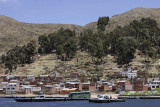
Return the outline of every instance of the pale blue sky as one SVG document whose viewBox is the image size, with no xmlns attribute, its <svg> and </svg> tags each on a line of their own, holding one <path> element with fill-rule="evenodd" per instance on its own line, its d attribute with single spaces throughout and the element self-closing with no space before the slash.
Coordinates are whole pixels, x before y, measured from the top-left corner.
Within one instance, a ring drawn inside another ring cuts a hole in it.
<svg viewBox="0 0 160 107">
<path fill-rule="evenodd" d="M 3 15 L 11 17 L 17 20 L 22 22 L 33 23 L 56 23 L 73 24 L 84 25 L 91 22 L 99 20 L 98 19 L 98 17 L 103 16 L 107 16 L 111 17 L 111 16 L 125 12 L 137 7 L 152 8 L 160 8 L 160 0 L 0 0 L 0 15 Z"/>
</svg>

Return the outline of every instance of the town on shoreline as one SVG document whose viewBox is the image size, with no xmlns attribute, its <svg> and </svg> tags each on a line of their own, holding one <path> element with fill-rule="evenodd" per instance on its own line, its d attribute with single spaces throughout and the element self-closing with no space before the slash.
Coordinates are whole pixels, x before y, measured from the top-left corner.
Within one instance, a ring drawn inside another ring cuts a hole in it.
<svg viewBox="0 0 160 107">
<path fill-rule="evenodd" d="M 62 73 L 58 73 L 50 75 L 41 75 L 37 77 L 33 75 L 22 76 L 16 75 L 1 75 L 0 78 L 0 95 L 1 97 L 10 96 L 27 96 L 25 97 L 31 96 L 35 96 L 42 91 L 45 95 L 50 96 L 54 96 L 61 97 L 59 96 L 67 97 L 71 92 L 90 91 L 91 93 L 91 97 L 93 98 L 97 96 L 99 94 L 107 94 L 113 97 L 113 98 L 117 98 L 120 95 L 145 95 L 149 96 L 152 95 L 156 95 L 154 96 L 160 95 L 160 82 L 159 78 L 155 79 L 148 79 L 146 73 L 141 71 L 141 72 L 137 70 L 133 70 L 130 68 L 128 68 L 122 71 L 114 71 L 114 72 L 113 76 L 118 78 L 116 79 L 111 79 L 106 80 L 102 79 L 98 81 L 91 80 L 85 81 L 80 80 L 77 73 L 73 73 L 72 76 L 74 76 L 77 78 L 67 81 L 65 81 L 64 76 L 63 78 Z"/>
</svg>

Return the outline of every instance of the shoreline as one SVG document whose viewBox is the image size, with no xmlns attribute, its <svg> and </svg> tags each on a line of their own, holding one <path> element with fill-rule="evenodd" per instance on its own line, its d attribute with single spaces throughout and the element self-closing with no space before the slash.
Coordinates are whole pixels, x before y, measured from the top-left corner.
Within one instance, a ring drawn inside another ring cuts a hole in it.
<svg viewBox="0 0 160 107">
<path fill-rule="evenodd" d="M 18 97 L 36 97 L 39 95 L 33 94 L 16 94 L 10 95 L 4 94 L 0 94 L 0 98 L 6 98 L 11 97 L 9 98 L 13 97 L 11 98 Z M 118 98 L 119 94 L 107 93 L 92 93 L 91 91 L 91 98 L 97 98 L 97 95 L 104 94 L 112 97 L 113 98 Z M 68 97 L 68 96 L 66 93 L 65 95 L 57 94 L 48 95 L 44 94 L 45 97 Z"/>
<path fill-rule="evenodd" d="M 133 96 L 129 95 L 124 95 L 109 93 L 91 93 L 91 98 L 97 98 L 97 95 L 102 94 L 108 95 L 110 97 L 111 95 L 112 98 L 116 98 L 117 99 L 118 98 L 123 99 L 121 98 L 130 99 L 138 99 L 136 98 L 145 99 L 153 99 L 151 98 L 156 99 L 160 99 L 160 95 L 154 96 L 156 95 L 150 95 L 146 96 L 140 95 L 135 96 L 131 95 Z M 8 98 L 23 97 L 37 97 L 37 95 L 33 94 L 26 94 L 28 95 L 24 94 L 14 94 L 12 95 L 0 94 L 0 98 Z M 65 94 L 65 95 L 58 94 L 46 95 L 44 94 L 45 97 L 67 97 L 69 96 Z"/>
</svg>

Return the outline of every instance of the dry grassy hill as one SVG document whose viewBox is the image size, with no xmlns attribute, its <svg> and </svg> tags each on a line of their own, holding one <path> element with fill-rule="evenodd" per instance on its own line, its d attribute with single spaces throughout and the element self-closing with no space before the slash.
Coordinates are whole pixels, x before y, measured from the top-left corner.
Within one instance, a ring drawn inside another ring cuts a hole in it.
<svg viewBox="0 0 160 107">
<path fill-rule="evenodd" d="M 22 45 L 32 40 L 37 40 L 38 36 L 44 34 L 52 33 L 56 31 L 62 27 L 66 29 L 67 28 L 74 30 L 76 30 L 78 34 L 82 29 L 82 27 L 77 25 L 63 24 L 38 24 L 22 23 L 15 20 L 11 18 L 4 16 L 0 15 L 0 53 L 1 53 L 17 45 Z"/>
<path fill-rule="evenodd" d="M 122 14 L 116 15 L 115 14 L 112 18 L 111 16 L 109 23 L 106 27 L 106 31 L 111 31 L 118 26 L 122 26 L 122 27 L 128 24 L 134 20 L 140 20 L 142 18 L 147 18 L 149 17 L 156 20 L 158 23 L 160 27 L 160 8 L 136 8 L 134 9 L 133 9 L 129 11 Z M 96 30 L 97 26 L 97 23 L 95 22 L 93 22 L 88 24 L 83 28 L 87 29 L 90 28 L 88 29 Z"/>
<path fill-rule="evenodd" d="M 110 55 L 104 58 L 105 63 L 99 65 L 95 65 L 92 61 L 92 58 L 87 53 L 78 51 L 75 58 L 70 61 L 63 62 L 57 59 L 56 55 L 55 54 L 45 55 L 47 56 L 42 56 L 33 63 L 28 65 L 26 65 L 23 67 L 18 67 L 14 74 L 18 74 L 23 75 L 32 74 L 36 75 L 45 74 L 50 74 L 56 71 L 67 69 L 69 73 L 70 72 L 75 71 L 81 72 L 87 75 L 92 75 L 96 73 L 104 73 L 105 78 L 107 74 L 112 72 L 116 69 L 121 69 L 123 68 L 118 68 L 118 66 L 115 61 L 114 57 Z M 3 16 L 0 16 L 0 53 L 2 53 L 14 46 L 24 44 L 31 40 L 35 40 L 37 39 L 39 35 L 44 34 L 51 33 L 57 30 L 62 27 L 65 28 L 69 28 L 74 30 L 78 33 L 77 34 L 86 29 L 91 29 L 95 31 L 96 31 L 97 26 L 95 25 L 98 23 L 94 22 L 90 23 L 83 27 L 81 26 L 76 25 L 56 24 L 36 24 L 22 23 L 15 20 L 11 18 Z M 106 27 L 106 32 L 111 31 L 117 26 L 124 26 L 128 24 L 132 21 L 135 20 L 139 20 L 144 17 L 149 17 L 156 20 L 158 20 L 157 21 L 160 27 L 160 9 L 142 8 L 136 8 L 125 13 L 118 15 L 113 16 L 110 20 L 109 24 Z M 136 52 L 136 56 L 132 63 L 131 63 L 133 68 L 139 68 L 137 69 L 147 70 L 148 72 L 157 74 L 159 72 L 160 64 L 160 60 L 154 61 L 150 59 L 151 62 L 146 63 L 145 61 L 144 63 L 144 57 L 143 55 L 139 55 L 139 52 Z M 4 71 L 3 69 L 0 71 Z"/>
<path fill-rule="evenodd" d="M 96 60 L 96 58 L 94 58 L 92 59 L 88 53 L 84 52 L 78 51 L 75 57 L 70 61 L 61 61 L 58 59 L 57 58 L 55 54 L 51 54 L 39 57 L 34 63 L 30 64 L 26 64 L 24 67 L 20 66 L 19 66 L 17 70 L 12 73 L 12 74 L 17 75 L 33 75 L 33 74 L 37 76 L 43 74 L 52 74 L 58 71 L 62 71 L 66 70 L 66 75 L 67 75 L 72 72 L 77 72 L 81 74 L 85 75 L 89 77 L 96 75 L 102 75 L 103 79 L 107 78 L 107 75 L 113 74 L 113 71 L 120 70 L 122 70 L 123 69 L 119 67 L 116 62 L 116 58 L 115 57 L 110 55 L 110 54 L 103 58 L 103 63 L 98 65 L 95 64 L 93 60 Z M 154 62 L 151 58 L 150 61 L 151 62 L 145 62 L 145 58 L 142 54 L 141 56 L 137 50 L 135 57 L 132 62 L 131 64 L 133 69 L 137 69 L 139 70 L 146 71 L 155 75 L 157 75 L 159 71 L 160 65 L 160 59 L 155 61 Z"/>
<path fill-rule="evenodd" d="M 77 34 L 86 29 L 91 29 L 95 31 L 96 31 L 97 25 L 97 23 L 95 22 L 90 23 L 83 27 L 78 25 L 64 24 L 40 24 L 22 23 L 17 21 L 11 18 L 4 16 L 0 15 L 0 53 L 2 53 L 16 45 L 22 45 L 32 40 L 37 40 L 38 36 L 44 34 L 52 33 L 56 31 L 62 27 L 64 28 L 68 28 L 76 31 Z M 106 31 L 111 31 L 117 26 L 123 26 L 130 23 L 130 22 L 134 20 L 138 20 L 144 17 L 149 17 L 156 20 L 160 26 L 160 9 L 144 8 L 136 8 L 134 9 L 119 15 L 116 15 L 110 18 L 110 22 L 109 23 L 106 27 Z"/>
</svg>

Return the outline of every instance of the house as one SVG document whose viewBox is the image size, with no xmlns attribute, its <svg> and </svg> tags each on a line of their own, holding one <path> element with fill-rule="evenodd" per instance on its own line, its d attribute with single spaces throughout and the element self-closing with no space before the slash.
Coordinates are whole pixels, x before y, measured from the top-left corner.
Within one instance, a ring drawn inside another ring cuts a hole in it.
<svg viewBox="0 0 160 107">
<path fill-rule="evenodd" d="M 96 91 L 97 89 L 96 83 L 92 82 L 86 82 L 88 83 L 83 83 L 79 86 L 81 86 L 81 90 L 79 91 Z"/>
<path fill-rule="evenodd" d="M 66 82 L 65 84 L 65 88 L 78 88 L 76 89 L 80 90 L 80 82 Z"/>
<path fill-rule="evenodd" d="M 95 91 L 96 91 L 96 83 L 92 82 L 91 82 L 89 86 L 89 91 L 92 91 L 90 92 Z"/>
<path fill-rule="evenodd" d="M 41 92 L 41 87 L 38 87 L 34 85 L 21 85 L 19 89 L 19 94 L 39 94 L 37 93 Z"/>
<path fill-rule="evenodd" d="M 5 78 L 8 80 L 12 79 L 16 80 L 20 80 L 21 78 L 21 76 L 19 75 L 9 75 Z"/>
<path fill-rule="evenodd" d="M 133 70 L 130 68 L 126 69 L 125 70 L 121 72 L 122 77 L 128 77 L 129 79 L 137 77 L 137 73 L 138 71 L 137 70 Z"/>
<path fill-rule="evenodd" d="M 105 82 L 102 81 L 100 82 L 98 82 L 97 86 L 98 86 L 97 90 L 100 91 L 112 91 L 114 86 L 115 86 L 113 81 L 108 81 L 110 82 L 104 81 Z"/>
<path fill-rule="evenodd" d="M 8 85 L 6 87 L 6 94 L 17 94 L 15 93 L 19 91 L 19 87 L 17 87 L 17 83 L 8 83 Z"/>
<path fill-rule="evenodd" d="M 35 81 L 35 76 L 33 75 L 27 75 L 26 78 L 26 80 L 31 81 Z"/>
<path fill-rule="evenodd" d="M 137 77 L 142 78 L 146 79 L 145 80 L 145 84 L 149 83 L 147 82 L 149 75 L 146 71 L 137 71 Z"/>
<path fill-rule="evenodd" d="M 40 81 L 44 83 L 44 84 L 50 82 L 49 76 L 47 75 L 40 75 L 38 79 L 38 81 Z"/>
<path fill-rule="evenodd" d="M 110 82 L 103 82 L 103 86 L 102 84 L 103 88 L 103 90 L 106 91 L 111 91 L 112 90 L 112 86 Z"/>
<path fill-rule="evenodd" d="M 61 92 L 64 87 L 64 86 L 59 85 L 61 84 L 54 84 L 53 87 L 53 93 L 57 94 L 61 94 Z"/>
<path fill-rule="evenodd" d="M 63 88 L 61 92 L 61 94 L 70 94 L 70 92 L 78 92 L 78 89 L 76 88 Z"/>
<path fill-rule="evenodd" d="M 31 90 L 33 94 L 39 94 L 41 91 L 41 87 L 36 86 L 32 86 L 32 89 Z"/>
<path fill-rule="evenodd" d="M 128 72 L 128 78 L 131 79 L 137 77 L 137 71 L 135 69 L 134 71 Z"/>
<path fill-rule="evenodd" d="M 3 88 L 0 88 L 0 94 L 5 94 Z"/>
<path fill-rule="evenodd" d="M 53 85 L 45 85 L 42 87 L 42 91 L 46 94 L 53 94 L 53 89 L 54 91 Z"/>
<path fill-rule="evenodd" d="M 32 94 L 32 87 L 27 85 L 21 85 L 19 89 L 19 94 Z"/>
<path fill-rule="evenodd" d="M 90 82 L 86 83 L 82 83 L 82 91 L 89 91 Z"/>
<path fill-rule="evenodd" d="M 158 80 L 154 80 L 156 81 L 151 81 L 151 83 L 149 83 L 149 87 L 151 87 L 151 89 L 160 88 L 159 85 L 160 87 L 160 81 Z"/>
<path fill-rule="evenodd" d="M 8 84 L 8 82 L 1 82 L 1 88 L 6 88 L 6 87 Z"/>
<path fill-rule="evenodd" d="M 125 90 L 128 91 L 132 91 L 133 89 L 133 83 L 132 85 L 130 80 L 126 80 L 125 83 Z"/>
<path fill-rule="evenodd" d="M 135 79 L 131 79 L 131 84 L 133 84 L 133 90 L 136 91 L 148 91 L 148 88 L 146 84 L 145 86 L 145 80 L 141 78 L 133 78 Z"/>
<path fill-rule="evenodd" d="M 128 71 L 122 71 L 122 77 L 127 77 L 128 75 Z"/>
<path fill-rule="evenodd" d="M 126 80 L 125 85 L 125 90 L 128 91 L 148 91 L 148 86 L 149 85 L 145 84 L 145 79 L 139 78 L 132 78 L 134 79 Z"/>
<path fill-rule="evenodd" d="M 120 80 L 122 81 L 117 81 L 116 86 L 117 84 L 117 89 L 123 91 L 125 90 L 125 81 L 127 80 Z"/>
</svg>

